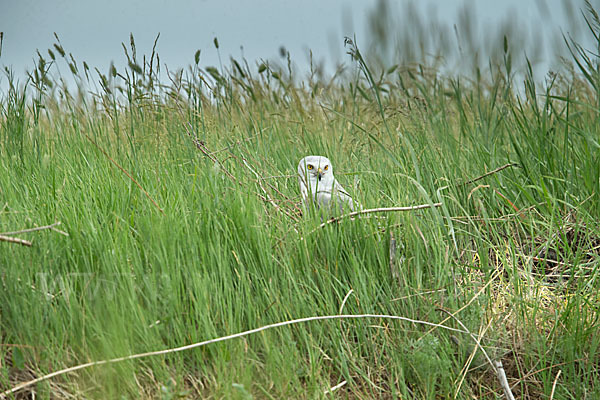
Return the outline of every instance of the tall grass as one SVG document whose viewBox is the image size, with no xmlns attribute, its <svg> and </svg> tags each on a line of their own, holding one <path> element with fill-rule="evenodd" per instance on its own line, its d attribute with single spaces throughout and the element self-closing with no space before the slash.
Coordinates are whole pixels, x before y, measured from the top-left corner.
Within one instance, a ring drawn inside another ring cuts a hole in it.
<svg viewBox="0 0 600 400">
<path fill-rule="evenodd" d="M 58 41 L 24 83 L 9 74 L 10 89 L 1 99 L 0 178 L 0 232 L 60 222 L 68 237 L 51 230 L 20 235 L 34 241 L 31 248 L 0 242 L 0 389 L 78 363 L 182 345 L 294 318 L 339 313 L 345 297 L 343 312 L 392 314 L 439 323 L 451 312 L 479 337 L 490 355 L 502 361 L 515 394 L 523 398 L 596 398 L 599 393 L 598 281 L 599 233 L 598 55 L 571 42 L 573 68 L 541 79 L 530 69 L 523 82 L 514 82 L 510 46 L 502 46 L 504 65 L 473 76 L 446 77 L 432 67 L 398 65 L 377 73 L 354 39 L 347 43 L 353 64 L 328 81 L 313 73 L 300 80 L 291 67 L 266 62 L 255 65 L 234 59 L 218 68 L 201 67 L 201 52 L 187 70 L 167 71 L 160 64 L 156 43 L 150 57 L 138 56 L 133 36 L 124 48 L 129 67 L 103 72 L 76 61 Z M 275 330 L 186 352 L 97 367 L 35 385 L 27 396 L 106 398 L 128 397 L 287 398 L 353 397 L 364 398 L 499 398 L 503 390 L 470 338 L 403 322 L 351 320 L 314 323 Z M 319 216 L 301 216 L 295 166 L 307 154 L 327 154 L 334 164 L 336 176 L 361 204 L 369 208 L 442 202 L 440 209 L 349 220 L 319 228 Z M 398 239 L 397 278 L 390 273 L 389 233 Z M 590 31 L 598 38 L 598 18 L 590 7 L 586 15 Z M 79 83 L 76 92 L 64 83 L 69 75 Z M 343 381 L 348 382 L 331 395 L 324 391 Z M 513 162 L 515 166 L 484 176 L 488 172 Z"/>
</svg>

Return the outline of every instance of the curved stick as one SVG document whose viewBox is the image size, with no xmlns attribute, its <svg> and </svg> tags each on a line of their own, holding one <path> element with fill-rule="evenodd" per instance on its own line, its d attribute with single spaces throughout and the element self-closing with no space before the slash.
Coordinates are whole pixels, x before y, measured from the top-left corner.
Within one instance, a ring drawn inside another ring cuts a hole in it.
<svg viewBox="0 0 600 400">
<path fill-rule="evenodd" d="M 320 225 L 309 233 L 311 233 L 319 229 L 324 227 L 329 224 L 335 223 L 343 219 L 365 214 L 392 212 L 412 211 L 417 210 L 438 207 L 443 204 L 439 201 L 438 203 L 417 205 L 417 206 L 396 207 L 378 208 L 355 211 L 338 217 L 334 217 L 328 220 Z"/>
<path fill-rule="evenodd" d="M 466 331 L 425 321 L 416 320 L 405 317 L 391 315 L 363 314 L 355 315 L 350 314 L 342 315 L 315 316 L 280 322 L 234 334 L 174 348 L 131 355 L 105 360 L 90 362 L 50 373 L 37 378 L 17 385 L 10 389 L 0 393 L 0 398 L 4 398 L 8 395 L 14 393 L 34 384 L 60 375 L 90 367 L 158 355 L 173 353 L 200 347 L 209 344 L 228 340 L 245 336 L 272 328 L 312 321 L 336 319 L 382 318 L 404 321 L 424 325 L 436 327 L 460 333 L 469 333 Z"/>
</svg>

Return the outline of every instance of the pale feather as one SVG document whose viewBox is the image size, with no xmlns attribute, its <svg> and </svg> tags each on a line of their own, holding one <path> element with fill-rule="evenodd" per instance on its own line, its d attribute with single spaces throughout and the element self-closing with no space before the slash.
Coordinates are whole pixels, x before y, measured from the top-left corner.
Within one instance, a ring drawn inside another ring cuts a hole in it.
<svg viewBox="0 0 600 400">
<path fill-rule="evenodd" d="M 326 157 L 318 156 L 308 156 L 301 160 L 298 166 L 299 185 L 301 190 L 304 205 L 307 207 L 310 203 L 314 203 L 318 208 L 324 209 L 328 209 L 333 212 L 337 211 L 338 207 L 340 212 L 347 211 L 355 211 L 360 207 L 344 189 L 338 181 L 333 177 L 333 168 L 330 161 Z M 323 171 L 321 180 L 318 179 L 317 168 L 325 169 L 326 164 L 329 168 Z M 310 171 L 306 169 L 309 164 L 315 167 Z"/>
</svg>

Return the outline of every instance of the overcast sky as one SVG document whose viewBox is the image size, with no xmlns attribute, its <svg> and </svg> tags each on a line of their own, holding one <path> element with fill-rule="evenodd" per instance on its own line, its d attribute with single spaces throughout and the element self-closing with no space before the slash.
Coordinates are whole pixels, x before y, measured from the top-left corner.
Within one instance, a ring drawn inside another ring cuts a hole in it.
<svg viewBox="0 0 600 400">
<path fill-rule="evenodd" d="M 124 58 L 121 42 L 128 43 L 130 32 L 135 36 L 139 54 L 150 54 L 155 37 L 160 32 L 158 47 L 162 62 L 173 69 L 191 64 L 196 50 L 202 50 L 201 66 L 218 65 L 219 61 L 213 43 L 214 37 L 218 37 L 222 59 L 225 63 L 231 55 L 239 59 L 243 54 L 249 61 L 278 58 L 279 48 L 284 45 L 300 68 L 305 67 L 309 48 L 313 51 L 315 58 L 326 62 L 330 67 L 341 61 L 348 61 L 343 45 L 343 37 L 356 35 L 360 43 L 366 43 L 368 14 L 377 4 L 376 0 L 353 1 L 349 0 L 173 0 L 0 0 L 0 29 L 4 34 L 0 65 L 11 67 L 19 76 L 34 63 L 36 48 L 45 56 L 55 41 L 53 31 L 58 34 L 67 53 L 72 53 L 77 60 L 106 71 L 111 61 L 123 65 Z M 571 4 L 573 13 L 578 14 L 583 1 L 573 0 L 467 0 L 466 4 L 475 10 L 475 17 L 483 27 L 497 25 L 507 18 L 517 18 L 526 28 L 544 35 L 546 30 L 557 30 L 566 19 Z M 426 17 L 436 14 L 438 19 L 452 25 L 458 22 L 458 12 L 465 0 L 429 0 L 416 3 Z M 392 1 L 401 12 L 407 1 Z"/>
</svg>

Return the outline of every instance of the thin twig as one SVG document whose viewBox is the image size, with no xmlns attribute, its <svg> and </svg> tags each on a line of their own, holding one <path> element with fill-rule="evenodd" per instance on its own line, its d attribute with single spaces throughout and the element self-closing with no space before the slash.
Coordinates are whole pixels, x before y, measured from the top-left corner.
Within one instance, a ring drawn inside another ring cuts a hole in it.
<svg viewBox="0 0 600 400">
<path fill-rule="evenodd" d="M 476 182 L 490 175 L 494 174 L 503 170 L 510 167 L 518 167 L 520 166 L 516 163 L 508 163 L 491 171 L 484 174 L 480 176 L 460 184 L 457 186 L 462 186 Z"/>
<path fill-rule="evenodd" d="M 496 373 L 501 385 L 504 392 L 505 396 L 508 400 L 514 400 L 514 396 L 511 390 L 506 377 L 505 371 L 502 364 L 501 360 L 497 360 L 496 359 L 495 364 Z"/>
<path fill-rule="evenodd" d="M 224 150 L 229 150 L 233 145 L 228 146 L 222 149 L 212 152 L 209 150 L 204 142 L 198 139 L 190 122 L 183 124 L 187 134 L 199 150 L 212 161 L 220 166 L 223 172 L 233 181 L 243 186 L 242 182 L 237 179 L 224 167 L 223 163 L 213 155 Z M 237 157 L 230 152 L 235 159 L 241 158 L 242 161 L 245 167 L 255 175 L 257 183 L 264 194 L 264 196 L 257 193 L 258 197 L 262 200 L 271 204 L 278 211 L 283 213 L 296 222 L 298 222 L 298 219 L 288 211 L 280 207 L 272 198 L 262 184 L 260 176 L 244 157 Z M 269 183 L 267 183 L 271 188 L 275 190 L 281 195 L 285 197 L 282 193 Z M 184 117 L 181 107 L 177 104 L 181 115 Z M 251 139 L 258 136 L 261 132 L 246 140 Z"/>
<path fill-rule="evenodd" d="M 469 335 L 473 340 L 475 343 L 476 347 L 480 349 L 484 355 L 490 365 L 495 369 L 495 368 L 494 364 L 489 356 L 485 350 L 481 345 L 480 343 L 480 339 L 476 338 L 460 320 L 454 315 L 448 311 L 442 308 L 438 308 L 439 311 L 443 312 L 456 321 Z"/>
<path fill-rule="evenodd" d="M 510 167 L 519 167 L 521 166 L 515 163 L 509 163 L 495 169 L 480 176 L 462 183 L 452 184 L 441 187 L 437 190 L 442 190 L 446 189 L 450 187 L 459 187 L 467 185 L 478 181 L 488 176 L 496 173 Z"/>
<path fill-rule="evenodd" d="M 579 358 L 572 361 L 564 362 L 559 363 L 548 366 L 526 374 L 526 375 L 516 381 L 511 387 L 511 389 L 515 387 L 523 382 L 528 378 L 537 374 L 544 371 L 562 366 L 572 363 L 579 362 L 586 360 L 585 358 Z"/>
<path fill-rule="evenodd" d="M 480 221 L 487 222 L 493 222 L 504 221 L 508 220 L 513 217 L 517 216 L 521 216 L 525 213 L 533 209 L 542 204 L 543 203 L 539 203 L 522 209 L 515 213 L 508 214 L 502 215 L 498 217 L 484 217 L 473 215 L 454 216 L 450 219 L 456 222 L 462 222 L 462 220 Z"/>
<path fill-rule="evenodd" d="M 221 168 L 224 173 L 232 180 L 237 183 L 241 184 L 224 166 L 217 158 L 212 155 L 213 153 L 209 151 L 204 142 L 198 139 L 193 127 L 189 121 L 183 124 L 185 130 L 187 134 L 192 140 L 196 147 L 198 149 L 214 163 L 218 164 Z M 178 111 L 182 119 L 186 121 L 186 117 L 181 106 L 177 100 L 175 102 Z"/>
<path fill-rule="evenodd" d="M 462 368 L 459 375 L 461 380 L 455 385 L 456 389 L 454 393 L 454 398 L 456 399 L 461 388 L 468 373 L 470 369 L 470 366 L 475 358 L 476 354 L 479 349 L 477 346 L 474 346 Z M 481 338 L 487 331 L 493 323 L 493 319 L 489 319 L 488 324 L 484 327 L 480 327 L 478 335 L 479 341 Z M 459 342 L 455 335 L 451 335 L 456 341 L 457 345 Z"/>
<path fill-rule="evenodd" d="M 557 266 L 561 266 L 571 268 L 579 267 L 583 265 L 586 265 L 592 263 L 579 264 L 575 265 L 563 262 L 557 260 L 553 260 L 548 258 L 532 256 L 524 254 L 518 253 L 514 253 L 515 256 L 519 256 L 532 261 L 541 263 L 543 262 L 547 264 L 556 264 Z"/>
<path fill-rule="evenodd" d="M 552 400 L 554 397 L 554 395 L 556 387 L 559 377 L 561 374 L 562 370 L 559 370 L 555 378 L 553 383 L 551 392 L 549 400 Z"/>
<path fill-rule="evenodd" d="M 15 243 L 30 247 L 31 247 L 33 242 L 22 239 L 9 236 L 1 235 L 0 236 L 0 241 L 7 241 L 5 242 Z"/>
<path fill-rule="evenodd" d="M 431 290 L 417 293 L 410 295 L 405 296 L 391 299 L 392 302 L 406 299 L 417 296 L 422 296 L 426 294 L 436 293 L 439 292 L 443 292 L 447 290 L 448 289 L 443 288 L 441 289 Z"/>
<path fill-rule="evenodd" d="M 494 191 L 497 194 L 509 203 L 510 205 L 523 220 L 524 218 L 524 216 L 522 214 L 520 209 L 514 205 L 514 203 L 504 195 L 497 190 L 495 188 Z"/>
<path fill-rule="evenodd" d="M 24 239 L 16 238 L 10 236 L 26 233 L 36 232 L 38 231 L 50 229 L 57 232 L 68 236 L 68 234 L 55 228 L 57 226 L 62 223 L 59 221 L 49 225 L 38 227 L 25 229 L 17 231 L 8 232 L 0 233 L 0 241 L 4 241 L 12 243 L 15 243 L 30 247 L 32 246 L 32 242 Z"/>
<path fill-rule="evenodd" d="M 179 347 L 137 354 L 105 360 L 90 362 L 50 373 L 26 382 L 17 385 L 10 389 L 0 393 L 0 398 L 4 398 L 9 395 L 39 382 L 43 381 L 68 373 L 91 367 L 153 356 L 173 353 L 200 347 L 210 344 L 224 341 L 249 335 L 273 328 L 313 321 L 339 319 L 351 319 L 380 318 L 397 320 L 440 328 L 455 332 L 464 333 L 468 333 L 467 331 L 438 324 L 394 315 L 362 314 L 355 315 L 349 314 L 347 315 L 338 315 L 316 316 L 297 319 L 280 322 L 234 334 Z"/>
<path fill-rule="evenodd" d="M 218 153 L 228 150 L 229 150 L 233 147 L 243 142 L 246 142 L 254 139 L 260 135 L 265 129 L 258 133 L 250 137 L 243 139 L 237 140 L 237 141 L 218 150 L 214 151 L 210 153 L 211 156 Z"/>
<path fill-rule="evenodd" d="M 253 172 L 256 178 L 256 182 L 267 195 L 266 191 L 262 183 L 263 180 L 260 176 L 256 171 L 256 167 L 253 166 L 248 159 L 250 156 L 238 156 L 230 152 L 231 156 L 237 160 L 241 159 L 246 167 Z M 278 195 L 286 201 L 292 204 L 293 207 L 299 215 L 301 211 L 297 206 L 295 202 L 286 195 L 280 191 L 277 187 L 270 183 L 271 182 L 265 181 L 266 185 L 271 189 Z M 282 209 L 282 211 L 296 222 L 298 222 L 297 218 L 291 214 L 288 210 Z M 262 165 L 266 165 L 267 161 L 263 159 Z"/>
<path fill-rule="evenodd" d="M 495 372 L 499 380 L 504 392 L 505 396 L 508 400 L 515 400 L 509 385 L 507 381 L 503 366 L 501 361 L 497 360 L 493 362 L 483 347 L 480 343 L 481 338 L 476 338 L 462 322 L 456 316 L 449 312 L 441 308 L 437 309 L 445 313 L 455 320 L 468 334 L 473 340 L 476 346 L 481 350 L 489 364 L 491 365 Z"/>
<path fill-rule="evenodd" d="M 224 166 L 221 161 L 220 161 L 209 152 L 204 142 L 198 139 L 190 130 L 193 129 L 188 121 L 184 126 L 188 135 L 192 140 L 196 147 L 198 149 L 214 163 L 219 165 L 222 171 L 232 180 L 237 183 L 241 184 Z M 189 130 L 188 128 L 189 124 Z"/>
<path fill-rule="evenodd" d="M 48 229 L 52 229 L 57 226 L 61 224 L 61 222 L 59 221 L 49 225 L 32 228 L 25 229 L 17 231 L 0 233 L 0 235 L 4 235 L 8 236 L 13 235 L 18 235 L 20 234 L 34 232 Z"/>
<path fill-rule="evenodd" d="M 69 237 L 69 234 L 68 233 L 53 227 L 52 229 L 51 227 L 51 230 L 64 236 Z"/>
<path fill-rule="evenodd" d="M 131 174 L 127 171 L 108 155 L 108 153 L 95 142 L 90 136 L 83 132 L 84 136 L 99 150 L 118 168 L 133 182 L 138 186 L 138 187 L 153 204 L 164 216 L 165 212 L 143 187 L 133 178 Z"/>
<path fill-rule="evenodd" d="M 396 244 L 396 240 L 393 234 L 390 230 L 389 258 L 389 262 L 390 272 L 393 279 L 399 279 L 400 276 L 398 268 L 396 263 L 397 249 Z"/>
<path fill-rule="evenodd" d="M 183 125 L 186 131 L 187 135 L 191 138 L 197 149 L 198 149 L 214 163 L 219 166 L 220 170 L 231 180 L 236 183 L 243 187 L 245 185 L 240 181 L 226 169 L 222 161 L 212 155 L 205 143 L 197 138 L 197 137 L 193 132 L 193 128 L 188 121 L 187 123 Z M 268 199 L 259 193 L 255 193 L 262 201 L 268 202 Z M 181 109 L 179 109 L 181 115 L 184 117 Z"/>
<path fill-rule="evenodd" d="M 439 203 L 429 204 L 424 204 L 415 206 L 399 207 L 378 208 L 355 211 L 341 216 L 332 218 L 325 222 L 321 224 L 316 228 L 309 233 L 313 233 L 313 232 L 330 224 L 338 222 L 343 219 L 348 218 L 354 217 L 360 215 L 375 213 L 396 212 L 411 211 L 430 208 L 438 207 L 442 205 L 440 201 Z"/>
<path fill-rule="evenodd" d="M 528 373 L 522 377 L 516 380 L 511 386 L 511 390 L 517 386 L 522 383 L 527 379 L 541 372 L 558 367 L 569 364 L 586 360 L 585 358 L 580 358 L 572 361 L 567 362 L 563 362 L 551 365 Z M 489 395 L 493 393 L 492 391 L 488 391 L 481 396 L 481 398 L 485 398 Z"/>
<path fill-rule="evenodd" d="M 344 386 L 348 383 L 347 382 L 346 379 L 338 384 L 324 391 L 324 395 L 326 395 L 329 393 L 331 393 Z"/>
<path fill-rule="evenodd" d="M 0 347 L 10 347 L 23 348 L 32 349 L 36 349 L 36 347 L 35 346 L 20 344 L 4 343 L 0 343 Z"/>
<path fill-rule="evenodd" d="M 265 195 L 266 197 L 266 201 L 272 205 L 273 205 L 276 210 L 286 215 L 290 218 L 296 222 L 298 222 L 298 219 L 286 210 L 282 208 L 278 205 L 275 202 L 271 197 L 262 184 L 260 178 L 258 174 L 249 164 L 243 156 L 241 159 L 243 163 L 246 167 L 248 169 L 255 175 L 257 183 Z"/>
<path fill-rule="evenodd" d="M 487 288 L 487 287 L 491 285 L 496 278 L 500 275 L 501 272 L 498 268 L 492 275 L 489 281 L 471 298 L 468 302 L 452 313 L 452 316 L 456 315 L 466 308 L 476 300 Z M 441 321 L 442 324 L 450 319 L 450 316 Z M 436 328 L 432 328 L 426 333 L 428 334 L 432 332 Z M 420 341 L 426 335 L 422 335 L 417 341 Z"/>
<path fill-rule="evenodd" d="M 343 309 L 349 297 L 353 292 L 353 288 L 352 290 L 351 288 L 345 296 L 342 302 L 339 310 L 339 314 L 342 314 Z"/>
<path fill-rule="evenodd" d="M 262 180 L 274 179 L 283 178 L 296 178 L 297 176 L 298 175 L 291 174 L 289 175 L 278 175 L 266 176 L 259 178 Z"/>
</svg>

